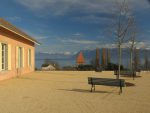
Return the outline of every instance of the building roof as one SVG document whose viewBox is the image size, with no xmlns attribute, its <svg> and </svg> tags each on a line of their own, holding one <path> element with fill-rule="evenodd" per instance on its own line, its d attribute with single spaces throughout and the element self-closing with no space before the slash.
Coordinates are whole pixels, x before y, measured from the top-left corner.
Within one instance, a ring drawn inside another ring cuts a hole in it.
<svg viewBox="0 0 150 113">
<path fill-rule="evenodd" d="M 19 29 L 7 21 L 1 18 L 0 19 L 0 27 L 4 28 L 22 37 L 37 44 L 41 44 L 40 43 L 30 36 Z"/>
</svg>

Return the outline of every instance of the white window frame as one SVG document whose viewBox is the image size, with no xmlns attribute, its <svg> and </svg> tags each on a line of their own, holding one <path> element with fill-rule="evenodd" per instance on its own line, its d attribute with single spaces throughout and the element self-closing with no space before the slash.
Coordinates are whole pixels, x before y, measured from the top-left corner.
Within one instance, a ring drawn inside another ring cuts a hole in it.
<svg viewBox="0 0 150 113">
<path fill-rule="evenodd" d="M 1 45 L 2 51 L 1 49 L 2 55 L 2 59 L 1 60 L 2 64 L 1 65 L 2 71 L 8 70 L 8 45 L 4 43 L 1 43 Z"/>
<path fill-rule="evenodd" d="M 32 58 L 31 60 L 32 53 L 30 48 L 28 51 L 28 66 L 31 67 L 32 65 Z"/>
<path fill-rule="evenodd" d="M 18 47 L 18 68 L 22 68 L 23 66 L 23 48 L 22 47 Z"/>
</svg>

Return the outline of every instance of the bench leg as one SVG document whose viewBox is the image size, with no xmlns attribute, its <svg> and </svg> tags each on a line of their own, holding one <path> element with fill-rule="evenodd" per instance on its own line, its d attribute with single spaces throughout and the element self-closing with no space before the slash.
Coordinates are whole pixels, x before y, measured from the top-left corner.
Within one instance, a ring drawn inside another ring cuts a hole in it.
<svg viewBox="0 0 150 113">
<path fill-rule="evenodd" d="M 91 87 L 91 92 L 93 91 L 93 87 L 95 92 L 95 85 L 92 84 Z"/>
<path fill-rule="evenodd" d="M 92 91 L 93 85 L 91 85 L 91 93 Z"/>
<path fill-rule="evenodd" d="M 120 86 L 120 95 L 122 92 L 122 86 Z"/>
<path fill-rule="evenodd" d="M 122 84 L 121 83 L 122 81 L 120 79 L 120 95 L 122 92 Z"/>
</svg>

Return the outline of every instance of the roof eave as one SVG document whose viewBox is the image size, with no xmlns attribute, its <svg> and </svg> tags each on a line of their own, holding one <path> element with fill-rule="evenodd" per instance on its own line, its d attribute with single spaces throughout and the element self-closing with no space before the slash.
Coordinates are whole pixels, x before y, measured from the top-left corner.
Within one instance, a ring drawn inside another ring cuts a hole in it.
<svg viewBox="0 0 150 113">
<path fill-rule="evenodd" d="M 38 45 L 42 45 L 37 41 L 35 41 L 28 38 L 12 30 L 2 25 L 0 25 L 1 27 L 6 29 L 22 37 L 25 39 L 26 39 Z"/>
</svg>

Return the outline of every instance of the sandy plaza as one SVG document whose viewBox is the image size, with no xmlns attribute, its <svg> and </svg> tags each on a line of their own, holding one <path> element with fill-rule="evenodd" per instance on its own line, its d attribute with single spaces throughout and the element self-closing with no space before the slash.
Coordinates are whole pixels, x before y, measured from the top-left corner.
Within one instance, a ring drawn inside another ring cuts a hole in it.
<svg viewBox="0 0 150 113">
<path fill-rule="evenodd" d="M 59 71 L 43 72 L 37 71 L 39 72 L 34 72 L 29 74 L 0 82 L 0 112 L 3 113 L 149 113 L 150 111 L 149 106 L 150 108 L 150 72 L 142 72 L 139 77 L 135 78 L 133 81 L 132 78 L 124 77 L 125 81 L 134 85 L 130 85 L 123 88 L 123 93 L 119 96 L 119 87 L 100 86 L 96 86 L 96 91 L 91 93 L 90 90 L 91 86 L 87 82 L 87 77 L 104 77 L 115 78 L 112 72 L 105 72 L 97 73 L 93 71 L 84 72 L 80 71 L 79 72 L 75 71 Z"/>
<path fill-rule="evenodd" d="M 150 0 L 1 0 L 0 5 L 0 113 L 150 113 Z"/>
</svg>

